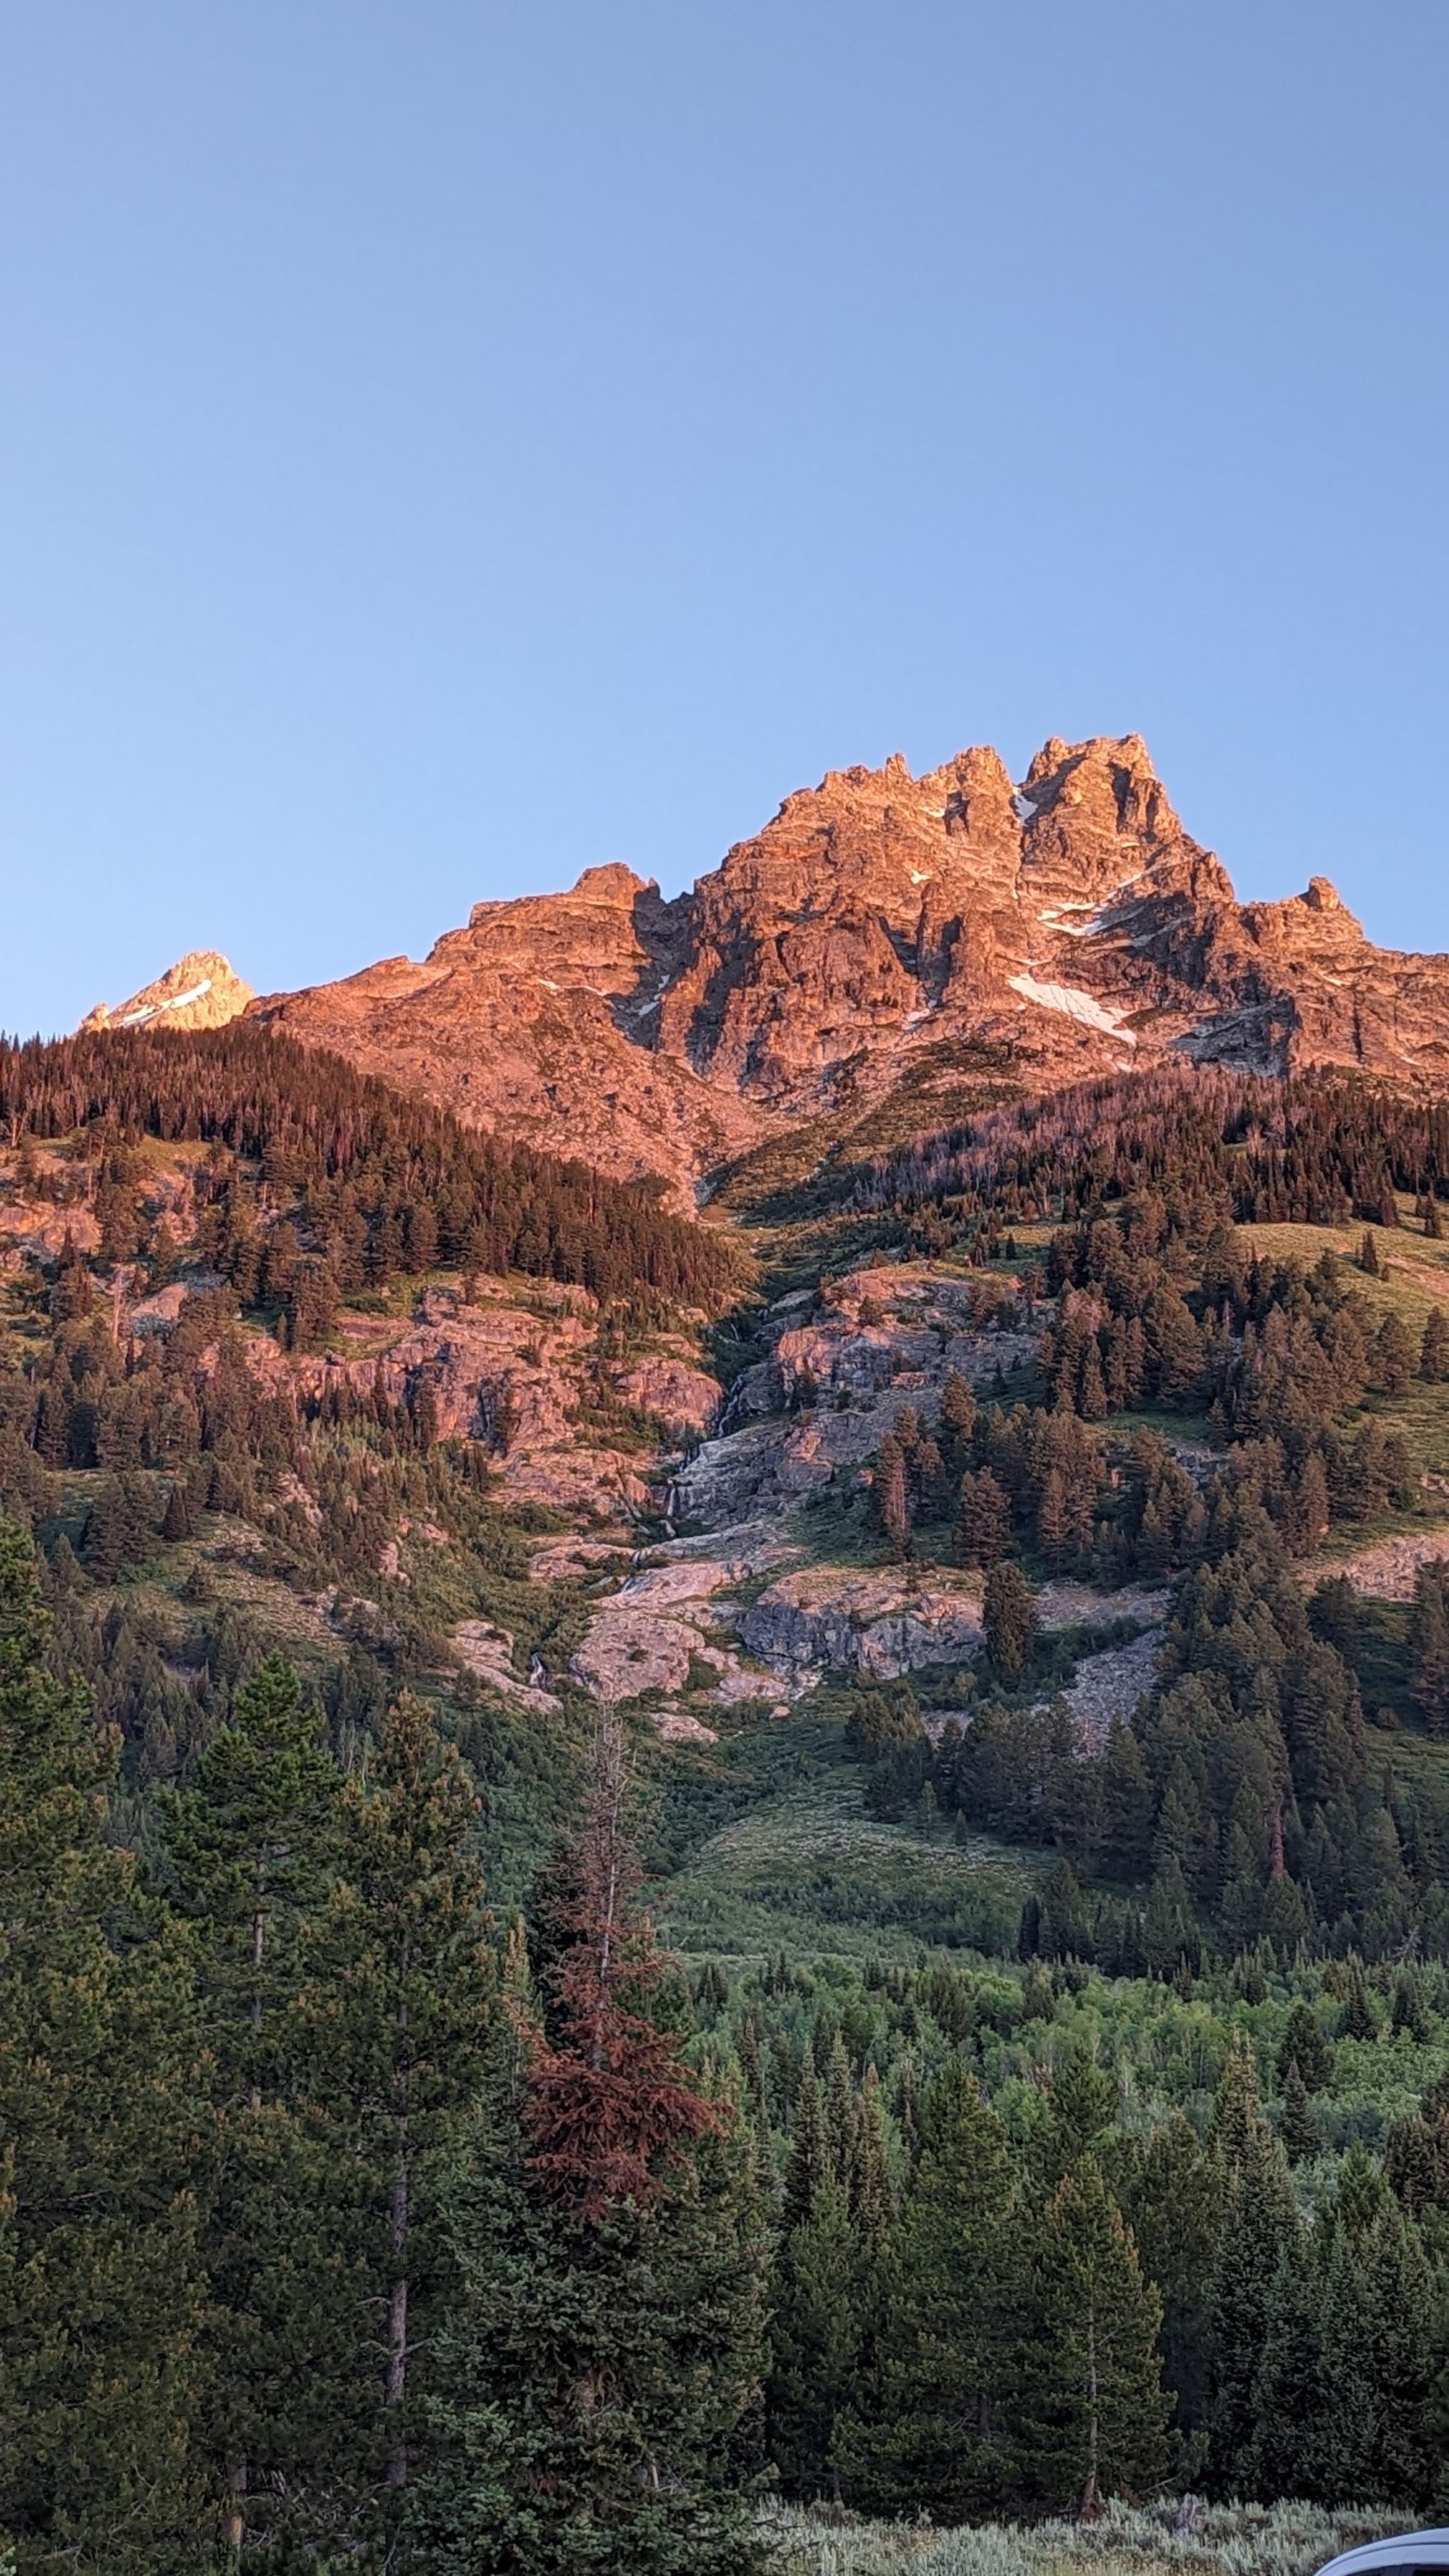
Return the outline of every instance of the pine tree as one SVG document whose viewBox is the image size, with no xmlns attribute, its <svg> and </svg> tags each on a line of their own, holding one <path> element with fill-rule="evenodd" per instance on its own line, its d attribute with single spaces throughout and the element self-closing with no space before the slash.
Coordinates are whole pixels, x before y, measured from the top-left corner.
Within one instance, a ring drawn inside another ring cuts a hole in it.
<svg viewBox="0 0 1449 2576">
<path fill-rule="evenodd" d="M 1354 2252 L 1348 2298 L 1335 2298 L 1329 2314 L 1339 2337 L 1351 2334 L 1356 2348 L 1353 2387 L 1362 2392 L 1347 2470 L 1357 2473 L 1354 2492 L 1379 2495 L 1408 2510 L 1425 2511 L 1435 2498 L 1441 2478 L 1443 2384 L 1442 2335 L 1438 2320 L 1441 2291 L 1418 2230 L 1391 2202 L 1380 2210 Z M 1350 2427 L 1342 2426 L 1342 2440 L 1350 2443 Z"/>
<path fill-rule="evenodd" d="M 428 2346 L 442 2260 L 440 2211 L 445 2182 L 466 2158 L 485 2067 L 494 1971 L 485 1936 L 482 1876 L 471 1849 L 479 1802 L 454 1748 L 441 1742 L 428 1704 L 406 1696 L 391 1710 L 369 1779 L 348 1782 L 339 1876 L 304 1942 L 305 1980 L 297 2003 L 311 2054 L 311 2084 L 334 2170 L 345 2172 L 365 2277 L 353 2376 L 353 2411 L 363 2431 L 362 2456 L 373 2482 L 396 2490 L 407 2482 L 409 2429 L 419 2407 L 409 2385 L 409 2355 Z"/>
<path fill-rule="evenodd" d="M 1446 1577 L 1449 1573 L 1445 1560 L 1437 1558 L 1418 1568 L 1409 1637 L 1409 1676 L 1412 1693 L 1434 1733 L 1449 1727 L 1449 1600 L 1446 1596 Z"/>
<path fill-rule="evenodd" d="M 892 1432 L 881 1443 L 873 1470 L 872 1503 L 874 1517 L 892 1555 L 900 1560 L 910 1553 L 911 1525 L 905 1455 L 900 1441 Z"/>
<path fill-rule="evenodd" d="M 1449 1320 L 1443 1308 L 1436 1305 L 1431 1309 L 1424 1326 L 1420 1346 L 1418 1373 L 1426 1383 L 1441 1384 L 1449 1373 Z"/>
<path fill-rule="evenodd" d="M 1009 1498 L 989 1466 L 963 1476 L 953 1536 L 953 1555 L 957 1565 L 990 1568 L 1009 1551 L 1011 1516 Z"/>
<path fill-rule="evenodd" d="M 561 2208 L 529 2169 L 523 2136 L 504 2137 L 456 2187 L 449 2249 L 454 2288 L 433 2359 L 438 2392 L 427 2408 L 429 2460 L 407 2488 L 403 2522 L 419 2564 L 439 2576 L 593 2576 L 605 2569 L 674 2576 L 749 2576 L 759 2563 L 752 2532 L 757 2401 L 762 2361 L 763 2232 L 742 2140 L 726 2131 L 687 2140 L 648 2207 L 625 2201 L 592 2226 Z"/>
<path fill-rule="evenodd" d="M 1035 1639 L 1035 1610 L 1031 1590 L 1019 1567 L 1006 1561 L 993 1566 L 988 1576 L 985 1591 L 983 1617 L 986 1648 L 995 1669 L 1009 1686 L 1020 1680 L 1031 1655 Z"/>
<path fill-rule="evenodd" d="M 1060 2182 L 1040 2219 L 1028 2306 L 1022 2434 L 1022 2477 L 1028 2491 L 1047 2511 L 1092 2513 L 1102 2499 L 1115 2493 L 1148 2490 L 1162 2478 L 1168 2463 L 1166 2428 L 1173 2401 L 1163 2392 L 1157 2338 L 1162 2316 L 1161 2297 L 1142 2275 L 1133 2240 L 1093 2159 Z"/>
<path fill-rule="evenodd" d="M 977 1419 L 977 1406 L 969 1383 L 956 1369 L 948 1372 L 941 1396 L 936 1435 L 945 1474 L 952 1483 L 958 1483 L 969 1464 L 971 1442 Z"/>
<path fill-rule="evenodd" d="M 1375 1370 L 1378 1386 L 1387 1396 L 1396 1397 L 1405 1393 L 1414 1365 L 1414 1354 L 1405 1325 L 1397 1313 L 1392 1311 L 1384 1319 L 1375 1341 Z"/>
<path fill-rule="evenodd" d="M 1120 2203 L 1133 2231 L 1144 2273 L 1159 2288 L 1164 2304 L 1161 2344 L 1165 2379 L 1176 2395 L 1179 2424 L 1189 2431 L 1205 2426 L 1211 2405 L 1210 2342 L 1207 2308 L 1218 2247 L 1223 2180 L 1221 2160 L 1206 2151 L 1180 2108 L 1145 2140 L 1113 2139 L 1113 2173 Z"/>
<path fill-rule="evenodd" d="M 1109 1868 L 1122 1877 L 1134 1879 L 1144 1872 L 1149 1861 L 1153 1800 L 1151 1784 L 1137 1737 L 1125 1720 L 1117 1716 L 1112 1723 L 1102 1764 L 1104 1857 Z"/>
<path fill-rule="evenodd" d="M 836 2459 L 848 2498 L 869 2511 L 927 2513 L 939 2521 L 958 2521 L 991 2509 L 1010 2494 L 1015 2462 L 1008 2412 L 1017 2374 L 1016 2269 L 1011 2215 L 1015 2181 L 1005 2131 L 958 2059 L 949 2058 L 920 2107 L 920 2150 L 887 2266 L 877 2359 L 870 2384 L 836 2430 Z"/>
<path fill-rule="evenodd" d="M 515 2121 L 504 2085 L 490 2086 L 497 2130 L 456 2180 L 450 2243 L 454 2287 L 433 2363 L 439 2391 L 426 2410 L 431 2457 L 408 2486 L 404 2519 L 423 2565 L 450 2576 L 592 2576 L 607 2567 L 655 2576 L 741 2576 L 757 2562 L 751 2533 L 754 2416 L 763 2362 L 763 2229 L 748 2141 L 728 2109 L 697 2092 L 679 2056 L 679 2036 L 648 2018 L 662 2004 L 666 1965 L 634 1897 L 640 1868 L 623 1812 L 627 1780 L 616 1729 L 601 1727 L 585 1821 L 549 1896 L 554 1947 L 544 1978 L 545 2032 L 523 2030 L 531 2063 Z"/>
<path fill-rule="evenodd" d="M 831 2176 L 815 2194 L 808 2214 L 783 2234 L 770 2283 L 770 2367 L 765 2399 L 769 2454 L 788 2492 L 807 2496 L 825 2492 L 833 2482 L 832 2452 L 837 2419 L 853 2391 L 859 2366 L 866 2250 L 852 2222 L 846 2186 Z"/>
<path fill-rule="evenodd" d="M 209 2508 L 192 2433 L 205 2388 L 198 2343 L 204 2296 L 195 2239 L 203 2113 L 200 2048 L 185 1944 L 168 1928 L 114 1947 L 107 1933 L 131 1913 L 132 1863 L 102 1832 L 104 1801 L 119 1750 L 116 1736 L 90 1722 L 80 1694 L 45 1670 L 49 1634 L 29 1545 L 13 1524 L 0 1521 L 0 1886 L 4 1886 L 0 2008 L 0 2520 L 22 2574 L 65 2565 L 107 2576 L 186 2576 Z"/>
<path fill-rule="evenodd" d="M 1215 2097 L 1211 2141 L 1222 2172 L 1222 2224 L 1210 2298 L 1210 2317 L 1215 2354 L 1211 2468 L 1218 2492 L 1240 2492 L 1248 2467 L 1256 2426 L 1255 2384 L 1267 2337 L 1271 2302 L 1281 2260 L 1291 2266 L 1301 2261 L 1301 2244 L 1286 2158 L 1264 2121 L 1251 2054 L 1240 2038 L 1234 2040 Z"/>
<path fill-rule="evenodd" d="M 559 1948 L 548 1976 L 553 2006 L 532 2067 L 526 2119 L 533 2141 L 532 2166 L 560 2204 L 588 2224 L 598 2223 L 609 2206 L 629 2200 L 646 2207 L 660 2189 L 662 2166 L 718 2123 L 716 2114 L 690 2083 L 674 2037 L 651 2022 L 642 2008 L 665 1971 L 648 1916 L 637 1909 L 640 1862 L 626 1823 L 627 1767 L 617 1719 L 602 1723 L 595 1741 L 589 1804 L 559 1889 L 549 1904 Z"/>
<path fill-rule="evenodd" d="M 1377 2039 L 1378 2027 L 1369 2000 L 1362 1962 L 1355 1956 L 1350 1956 L 1348 1986 L 1341 2023 L 1343 2037 L 1363 2042 L 1371 2042 Z"/>
<path fill-rule="evenodd" d="M 826 2070 L 824 2112 L 832 2175 L 838 2184 L 845 2187 L 851 2168 L 855 2143 L 856 2121 L 855 2099 L 849 2063 L 839 2030 L 834 2035 Z"/>
<path fill-rule="evenodd" d="M 1302 2083 L 1308 2094 L 1323 2091 L 1331 2084 L 1333 2069 L 1333 2052 L 1310 2005 L 1300 1998 L 1292 2007 L 1276 2061 L 1279 2083 L 1285 2086 L 1290 2065 L 1296 2062 Z"/>
<path fill-rule="evenodd" d="M 1318 2124 L 1298 2062 L 1295 2057 L 1290 2059 L 1283 2081 L 1283 2111 L 1279 2135 L 1290 2166 L 1312 2161 L 1322 2152 L 1322 2140 Z"/>
<path fill-rule="evenodd" d="M 1333 2431 L 1335 2389 L 1332 2365 L 1325 2341 L 1322 2286 L 1315 2267 L 1296 2246 L 1282 2250 L 1264 2303 L 1262 2347 L 1252 2386 L 1251 2403 L 1253 2423 L 1235 2470 L 1235 2490 L 1267 2501 L 1287 2494 L 1323 2501 L 1335 2500 L 1337 2467 Z"/>
<path fill-rule="evenodd" d="M 164 1802 L 163 1829 L 180 1911 L 194 1923 L 198 1991 L 206 2012 L 220 2170 L 206 2213 L 204 2247 L 212 2290 L 213 2403 L 205 2433 L 218 2486 L 231 2492 L 228 2539 L 237 2551 L 274 2533 L 278 2498 L 303 2499 L 311 2481 L 335 2456 L 351 2403 L 347 2391 L 360 2279 L 348 2205 L 337 2206 L 337 2178 L 316 2149 L 296 2006 L 303 1982 L 302 1941 L 307 1922 L 320 1910 L 337 1853 L 341 1784 L 290 1663 L 273 1654 L 239 1687 L 230 1720 L 206 1747 L 187 1788 Z"/>
<path fill-rule="evenodd" d="M 805 2222 L 812 2214 L 835 2178 L 824 2105 L 812 2057 L 807 2054 L 801 2070 L 793 2108 L 790 2142 L 783 2181 L 781 2224 L 786 2233 Z"/>
<path fill-rule="evenodd" d="M 874 2065 L 868 2065 L 857 2100 L 848 2188 L 851 2221 L 873 2254 L 879 2255 L 887 2240 L 894 2212 L 893 2193 L 878 2073 Z"/>
</svg>

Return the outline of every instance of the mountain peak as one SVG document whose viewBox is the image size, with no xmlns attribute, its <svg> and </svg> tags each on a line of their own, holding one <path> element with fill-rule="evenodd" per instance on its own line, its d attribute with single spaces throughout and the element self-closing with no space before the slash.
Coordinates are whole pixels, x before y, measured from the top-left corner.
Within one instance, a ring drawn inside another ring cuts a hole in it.
<svg viewBox="0 0 1449 2576">
<path fill-rule="evenodd" d="M 160 1025 L 186 1030 L 221 1027 L 240 1015 L 254 998 L 253 989 L 235 974 L 228 960 L 217 951 L 189 952 L 160 977 L 117 1006 L 97 1005 L 81 1024 L 82 1031 L 113 1030 Z"/>
<path fill-rule="evenodd" d="M 586 868 L 569 891 L 478 903 L 466 927 L 444 932 L 422 964 L 394 958 L 337 983 L 267 999 L 253 1014 L 520 1143 L 579 1157 L 619 1176 L 659 1175 L 684 1202 L 722 1163 L 806 1120 L 857 1118 L 902 1085 L 922 1128 L 957 1115 L 963 1084 L 989 1080 L 1033 1093 L 1133 1062 L 1219 1062 L 1272 1075 L 1328 1063 L 1441 1088 L 1449 1079 L 1449 960 L 1402 957 L 1373 947 L 1324 877 L 1284 902 L 1239 904 L 1226 871 L 1181 825 L 1140 734 L 1045 741 L 1018 788 L 995 750 L 976 744 L 918 778 L 903 758 L 826 772 L 675 899 L 620 862 Z M 249 999 L 222 958 L 195 954 L 119 1009 L 91 1014 L 90 1027 L 219 1025 Z"/>
</svg>

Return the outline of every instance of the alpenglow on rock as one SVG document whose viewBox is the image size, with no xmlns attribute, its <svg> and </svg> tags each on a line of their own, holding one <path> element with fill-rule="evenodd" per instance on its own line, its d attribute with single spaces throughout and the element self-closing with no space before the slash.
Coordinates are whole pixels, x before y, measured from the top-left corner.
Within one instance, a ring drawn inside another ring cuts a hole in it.
<svg viewBox="0 0 1449 2576">
<path fill-rule="evenodd" d="M 1330 1065 L 1443 1087 L 1449 1080 L 1449 958 L 1378 950 L 1321 876 L 1289 901 L 1240 904 L 1222 864 L 1184 831 L 1139 735 L 1045 744 L 1018 787 L 993 749 L 974 747 L 918 779 L 897 754 L 878 769 L 849 768 L 787 798 L 772 821 L 674 900 L 621 864 L 587 868 L 569 892 L 480 904 L 420 962 L 393 957 L 344 980 L 251 1003 L 252 1015 L 454 1109 L 467 1122 L 625 1177 L 658 1175 L 684 1205 L 722 1165 L 804 1121 L 863 1113 L 905 1084 L 922 1129 L 958 1115 L 948 1095 L 966 1066 L 1017 1096 L 1167 1058 L 1277 1074 Z M 145 1008 L 176 1010 L 176 978 L 221 961 L 192 959 L 100 1025 L 121 1026 Z"/>
<path fill-rule="evenodd" d="M 191 1030 L 221 1027 L 240 1016 L 254 997 L 253 989 L 235 974 L 227 959 L 216 951 L 190 952 L 163 975 L 119 1006 L 96 1005 L 81 1024 L 82 1031 L 115 1030 L 160 1026 Z"/>
</svg>

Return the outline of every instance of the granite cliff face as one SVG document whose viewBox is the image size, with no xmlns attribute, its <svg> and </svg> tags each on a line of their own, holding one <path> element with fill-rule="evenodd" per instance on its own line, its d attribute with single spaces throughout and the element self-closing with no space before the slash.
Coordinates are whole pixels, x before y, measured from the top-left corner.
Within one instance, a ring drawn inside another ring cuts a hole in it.
<svg viewBox="0 0 1449 2576">
<path fill-rule="evenodd" d="M 879 1098 L 927 1061 L 946 1070 L 984 1042 L 1025 1090 L 1175 1053 L 1270 1072 L 1332 1063 L 1404 1080 L 1449 1080 L 1449 960 L 1376 950 L 1321 877 L 1289 902 L 1239 905 L 1222 865 L 1183 830 L 1139 736 L 1072 744 L 1050 739 L 1016 789 L 996 752 L 975 747 L 920 779 L 896 756 L 880 770 L 850 769 L 789 797 L 766 828 L 673 902 L 621 865 L 589 869 L 569 893 L 481 905 L 420 964 L 394 958 L 342 982 L 250 1003 L 253 1014 L 453 1106 L 467 1119 L 626 1175 L 656 1172 L 686 1199 L 722 1161 L 795 1123 Z"/>
</svg>

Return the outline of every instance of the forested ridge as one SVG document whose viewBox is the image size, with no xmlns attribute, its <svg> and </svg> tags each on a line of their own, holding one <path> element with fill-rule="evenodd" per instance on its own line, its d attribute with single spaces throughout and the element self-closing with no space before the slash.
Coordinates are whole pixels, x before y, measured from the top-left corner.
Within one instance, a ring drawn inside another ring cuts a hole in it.
<svg viewBox="0 0 1449 2576">
<path fill-rule="evenodd" d="M 1008 1111 L 888 1159 L 854 1213 L 961 1279 L 977 1324 L 1010 1315 L 1013 1367 L 895 1407 L 866 1477 L 843 1471 L 798 1516 L 861 1562 L 980 1587 L 985 1639 L 977 1659 L 900 1676 L 833 1670 L 782 1718 L 721 1720 L 718 1744 L 660 1742 L 647 1700 L 601 1714 L 567 1675 L 589 1584 L 529 1579 L 529 1545 L 550 1521 L 507 1504 L 487 1439 L 442 1435 L 424 1390 L 261 1376 L 246 1356 L 260 1335 L 302 1364 L 342 1299 L 479 1258 L 478 1217 L 412 1220 L 494 1151 L 314 1059 L 295 1106 L 263 1096 L 283 1053 L 224 1055 L 233 1032 L 142 1048 L 105 1101 L 56 1058 L 11 1137 L 22 1196 L 75 1187 L 96 1233 L 14 1273 L 0 1403 L 0 1873 L 0 2116 L 9 2159 L 0 2218 L 0 2527 L 21 2569 L 104 2569 L 747 2570 L 770 2492 L 886 2517 L 1035 2519 L 1179 2490 L 1440 2512 L 1449 2358 L 1449 1546 L 1435 1559 L 1433 1459 L 1449 1324 L 1412 1267 L 1449 1191 L 1443 1116 L 1358 1087 L 1150 1076 Z M 790 1780 L 838 1780 L 910 1871 L 889 1903 L 825 1842 L 773 1892 L 781 1943 L 656 1940 L 649 1901 L 688 1922 L 691 1866 L 717 1826 Z M 718 1305 L 749 1267 L 635 1195 L 565 1173 L 537 1226 L 536 1278 L 555 1276 L 559 1225 L 659 1224 L 660 1283 L 600 1300 L 599 1335 L 635 1333 L 668 1299 Z M 454 1622 L 487 1611 L 558 1697 L 526 1719 L 447 1660 Z M 198 1049 L 217 1126 L 178 1138 L 128 1084 L 179 1046 Z M 1385 1531 L 1411 1534 L 1421 1563 L 1403 1606 L 1365 1597 L 1332 1552 Z M 197 1147 L 182 1228 L 161 1223 L 141 1140 Z M 1141 1649 L 1132 1693 L 1095 1729 L 1071 1698 L 1095 1658 Z M 112 1287 L 189 1287 L 166 1332 L 126 1342 Z M 1045 1625 L 1049 1587 L 1148 1604 L 1114 1624 Z M 828 1407 L 804 1376 L 789 1401 L 807 1425 Z M 961 1855 L 949 1903 L 931 1863 Z"/>
<path fill-rule="evenodd" d="M 471 1134 L 448 1112 L 411 1099 L 332 1056 L 239 1021 L 213 1032 L 99 1032 L 58 1041 L 0 1042 L 0 1126 L 12 1146 L 87 1131 L 96 1138 L 103 1250 L 122 1259 L 141 1244 L 131 1148 L 143 1137 L 212 1147 L 205 1185 L 211 1216 L 203 1246 L 249 1306 L 258 1290 L 283 1299 L 295 1292 L 289 1262 L 310 1251 L 334 1293 L 429 1269 L 438 1257 L 481 1271 L 518 1270 L 585 1285 L 601 1295 L 716 1298 L 735 1275 L 725 1241 L 661 1209 L 657 1184 L 614 1183 L 591 1169 Z M 289 1215 L 301 1235 L 268 1243 L 259 1216 Z"/>
</svg>

